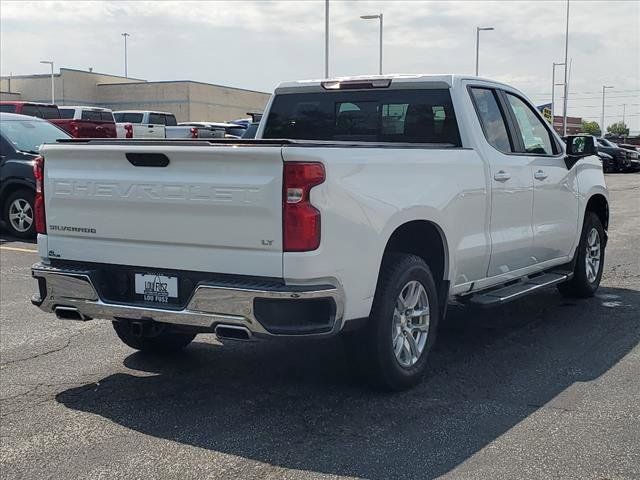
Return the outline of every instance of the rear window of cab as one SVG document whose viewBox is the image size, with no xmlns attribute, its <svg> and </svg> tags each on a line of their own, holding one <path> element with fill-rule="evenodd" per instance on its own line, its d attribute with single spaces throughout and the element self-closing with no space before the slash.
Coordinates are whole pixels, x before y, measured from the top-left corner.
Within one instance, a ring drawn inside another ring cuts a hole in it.
<svg viewBox="0 0 640 480">
<path fill-rule="evenodd" d="M 263 138 L 274 138 L 308 140 L 441 144 L 452 146 L 460 146 L 459 133 L 449 89 L 428 89 L 392 90 L 348 90 L 344 91 L 280 94 L 275 97 L 266 122 Z"/>
</svg>

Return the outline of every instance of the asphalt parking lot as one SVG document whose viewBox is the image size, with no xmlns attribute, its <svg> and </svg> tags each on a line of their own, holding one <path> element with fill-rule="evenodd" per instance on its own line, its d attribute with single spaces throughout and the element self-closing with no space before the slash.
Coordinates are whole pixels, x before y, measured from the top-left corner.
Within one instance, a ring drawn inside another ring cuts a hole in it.
<svg viewBox="0 0 640 480">
<path fill-rule="evenodd" d="M 28 300 L 34 288 L 28 267 L 36 260 L 35 245 L 4 238 L 1 245 L 0 340 L 0 475 L 3 479 L 204 478 L 296 479 L 309 478 L 466 478 L 489 479 L 516 478 L 639 479 L 640 470 L 640 174 L 606 176 L 611 192 L 612 221 L 603 284 L 596 297 L 585 301 L 566 301 L 554 289 L 495 310 L 453 309 L 441 328 L 427 376 L 418 388 L 399 394 L 381 394 L 362 386 L 353 375 L 350 360 L 339 340 L 263 343 L 220 343 L 212 336 L 200 336 L 183 354 L 167 358 L 146 357 L 121 344 L 107 321 L 63 322 L 32 307 Z"/>
</svg>

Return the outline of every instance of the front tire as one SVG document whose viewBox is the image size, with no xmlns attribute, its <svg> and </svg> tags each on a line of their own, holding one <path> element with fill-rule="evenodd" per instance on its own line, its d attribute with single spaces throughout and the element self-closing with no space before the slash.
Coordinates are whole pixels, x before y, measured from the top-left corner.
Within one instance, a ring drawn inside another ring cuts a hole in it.
<svg viewBox="0 0 640 480">
<path fill-rule="evenodd" d="M 359 331 L 354 333 L 351 344 L 359 349 L 360 363 L 374 385 L 383 389 L 397 391 L 406 389 L 418 383 L 422 377 L 427 365 L 427 357 L 434 343 L 440 313 L 436 285 L 428 265 L 420 257 L 411 254 L 393 253 L 387 255 L 383 261 L 369 322 Z"/>
<path fill-rule="evenodd" d="M 592 297 L 598 289 L 602 276 L 604 264 L 605 250 L 605 232 L 599 217 L 593 212 L 587 211 L 585 217 L 580 242 L 576 253 L 577 257 L 574 269 L 573 276 L 571 280 L 558 286 L 559 291 L 565 296 L 569 297 L 582 298 Z"/>
<path fill-rule="evenodd" d="M 20 238 L 29 239 L 35 237 L 35 214 L 33 206 L 34 204 L 34 192 L 28 189 L 22 188 L 10 194 L 5 202 L 3 206 L 3 217 L 10 235 Z"/>
<path fill-rule="evenodd" d="M 134 334 L 131 322 L 123 321 L 112 321 L 114 330 L 121 341 L 131 348 L 147 353 L 160 354 L 167 354 L 176 352 L 185 348 L 195 338 L 196 334 L 192 334 L 173 332 L 168 332 L 158 325 L 154 325 L 155 329 L 144 333 L 143 335 L 138 334 Z"/>
</svg>

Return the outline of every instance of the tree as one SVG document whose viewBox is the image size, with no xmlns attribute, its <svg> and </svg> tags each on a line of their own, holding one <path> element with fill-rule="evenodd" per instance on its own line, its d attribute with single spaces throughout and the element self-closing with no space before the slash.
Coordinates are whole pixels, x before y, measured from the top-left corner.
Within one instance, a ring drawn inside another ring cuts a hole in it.
<svg viewBox="0 0 640 480">
<path fill-rule="evenodd" d="M 621 121 L 619 121 L 607 127 L 607 131 L 612 134 L 620 136 L 628 136 L 629 132 L 629 129 L 625 123 Z"/>
<path fill-rule="evenodd" d="M 600 136 L 601 132 L 601 129 L 598 123 L 594 121 L 587 121 L 583 120 L 581 126 L 581 132 L 584 133 L 596 136 Z"/>
</svg>

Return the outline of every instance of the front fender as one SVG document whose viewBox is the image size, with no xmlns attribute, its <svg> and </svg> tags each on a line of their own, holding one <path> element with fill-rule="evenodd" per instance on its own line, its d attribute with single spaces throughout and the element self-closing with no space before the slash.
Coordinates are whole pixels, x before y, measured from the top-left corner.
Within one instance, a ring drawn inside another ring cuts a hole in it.
<svg viewBox="0 0 640 480">
<path fill-rule="evenodd" d="M 589 201 L 594 195 L 602 195 L 609 204 L 609 196 L 604 174 L 602 169 L 602 165 L 597 156 L 591 156 L 583 159 L 575 165 L 576 171 L 576 178 L 578 189 L 579 215 L 578 224 L 580 228 L 583 225 L 586 208 Z"/>
</svg>

